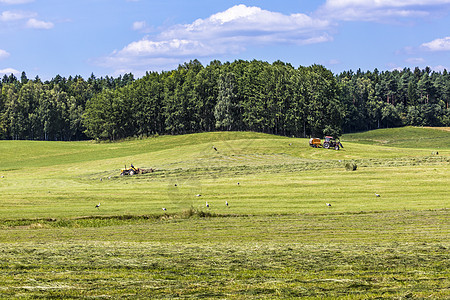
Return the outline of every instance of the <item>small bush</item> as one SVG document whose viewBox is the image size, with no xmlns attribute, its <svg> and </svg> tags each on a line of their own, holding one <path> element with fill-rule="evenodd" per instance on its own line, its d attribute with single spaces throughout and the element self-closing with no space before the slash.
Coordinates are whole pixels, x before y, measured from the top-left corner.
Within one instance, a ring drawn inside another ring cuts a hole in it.
<svg viewBox="0 0 450 300">
<path fill-rule="evenodd" d="M 195 209 L 195 208 L 191 206 L 188 210 L 184 210 L 181 215 L 182 218 L 188 218 L 197 217 L 201 218 L 214 217 L 215 215 L 215 214 L 201 210 Z"/>
</svg>

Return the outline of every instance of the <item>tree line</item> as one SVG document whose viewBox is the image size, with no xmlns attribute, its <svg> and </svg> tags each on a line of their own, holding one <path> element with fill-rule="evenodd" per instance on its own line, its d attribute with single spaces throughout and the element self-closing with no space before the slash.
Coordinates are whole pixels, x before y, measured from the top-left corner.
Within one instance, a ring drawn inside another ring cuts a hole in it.
<svg viewBox="0 0 450 300">
<path fill-rule="evenodd" d="M 180 134 L 220 130 L 247 130 L 297 137 L 332 135 L 337 136 L 345 132 L 350 132 L 407 125 L 424 126 L 450 126 L 449 100 L 450 96 L 450 74 L 446 72 L 433 72 L 428 68 L 411 70 L 406 68 L 400 71 L 347 71 L 337 75 L 320 65 L 294 67 L 290 64 L 279 61 L 272 63 L 240 60 L 224 63 L 213 61 L 205 67 L 197 59 L 179 66 L 176 70 L 161 72 L 148 72 L 141 78 L 135 79 L 132 73 L 117 77 L 96 78 L 93 74 L 86 80 L 79 76 L 65 78 L 58 75 L 51 80 L 43 82 L 37 77 L 32 81 L 23 72 L 20 79 L 12 75 L 3 77 L 0 83 L 0 139 L 60 140 L 79 140 L 88 138 L 110 140 L 159 134 Z"/>
</svg>

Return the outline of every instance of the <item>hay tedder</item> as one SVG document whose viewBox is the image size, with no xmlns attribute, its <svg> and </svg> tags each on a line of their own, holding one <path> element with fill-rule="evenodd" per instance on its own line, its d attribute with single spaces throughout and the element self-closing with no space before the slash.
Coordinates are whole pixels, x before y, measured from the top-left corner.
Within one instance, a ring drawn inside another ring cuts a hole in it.
<svg viewBox="0 0 450 300">
<path fill-rule="evenodd" d="M 132 176 L 136 174 L 144 174 L 154 172 L 154 171 L 152 168 L 148 169 L 138 168 L 134 167 L 132 163 L 131 166 L 128 168 L 127 169 L 126 164 L 124 169 L 122 169 L 120 174 L 121 176 L 128 175 Z"/>
<path fill-rule="evenodd" d="M 319 148 L 332 149 L 339 150 L 340 148 L 344 148 L 342 144 L 340 143 L 339 139 L 336 139 L 330 136 L 326 136 L 324 139 L 324 142 L 322 143 L 321 139 L 317 138 L 311 138 L 309 141 L 310 146 L 315 148 Z"/>
</svg>

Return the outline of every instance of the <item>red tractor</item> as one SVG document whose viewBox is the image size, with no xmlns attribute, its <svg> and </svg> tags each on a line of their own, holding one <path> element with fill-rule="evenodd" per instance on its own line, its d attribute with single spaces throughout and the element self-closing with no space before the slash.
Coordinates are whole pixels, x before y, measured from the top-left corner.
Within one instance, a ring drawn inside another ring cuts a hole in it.
<svg viewBox="0 0 450 300">
<path fill-rule="evenodd" d="M 334 138 L 330 136 L 326 136 L 325 139 L 324 144 L 323 142 L 323 147 L 326 149 L 334 148 L 335 150 L 339 150 L 340 146 L 342 148 L 344 148 L 342 144 L 340 143 L 339 139 L 334 139 Z"/>
<path fill-rule="evenodd" d="M 324 140 L 323 145 L 320 139 L 316 138 L 311 138 L 309 142 L 310 146 L 315 148 L 319 148 L 322 147 L 326 149 L 334 148 L 335 150 L 339 150 L 340 148 L 344 148 L 342 144 L 340 143 L 339 139 L 334 139 L 334 138 L 330 136 L 326 136 Z"/>
</svg>

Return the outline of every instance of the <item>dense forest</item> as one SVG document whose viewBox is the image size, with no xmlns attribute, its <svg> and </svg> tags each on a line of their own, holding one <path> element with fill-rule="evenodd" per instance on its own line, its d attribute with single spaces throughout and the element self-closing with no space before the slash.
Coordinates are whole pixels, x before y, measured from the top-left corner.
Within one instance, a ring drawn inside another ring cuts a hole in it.
<svg viewBox="0 0 450 300">
<path fill-rule="evenodd" d="M 450 75 L 447 71 L 435 72 L 428 68 L 411 70 L 406 68 L 400 71 L 349 71 L 336 75 L 321 65 L 295 68 L 291 65 L 280 61 L 271 64 L 256 60 L 227 62 L 213 61 L 205 67 L 196 60 L 179 66 L 176 70 L 161 72 L 150 72 L 136 80 L 132 73 L 117 77 L 96 78 L 93 74 L 86 80 L 79 76 L 66 78 L 59 76 L 43 83 L 40 78 L 28 79 L 24 71 L 20 78 L 4 75 L 0 83 L 0 139 L 61 140 L 101 139 L 112 140 L 130 137 L 150 136 L 156 134 L 179 134 L 219 130 L 248 130 L 297 137 L 332 135 L 337 136 L 343 133 L 407 125 L 424 126 L 450 126 Z"/>
</svg>

